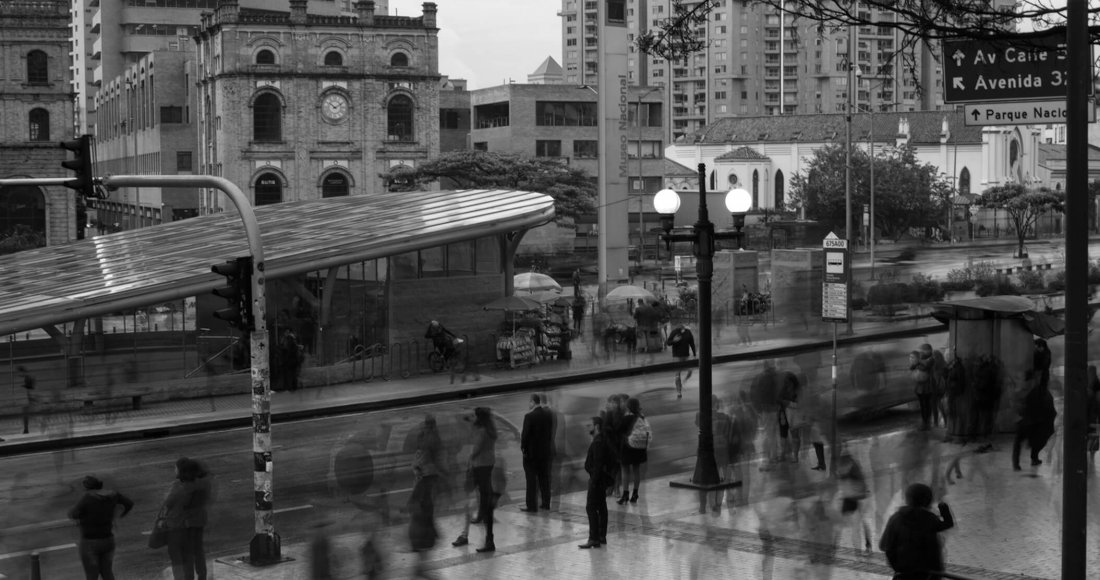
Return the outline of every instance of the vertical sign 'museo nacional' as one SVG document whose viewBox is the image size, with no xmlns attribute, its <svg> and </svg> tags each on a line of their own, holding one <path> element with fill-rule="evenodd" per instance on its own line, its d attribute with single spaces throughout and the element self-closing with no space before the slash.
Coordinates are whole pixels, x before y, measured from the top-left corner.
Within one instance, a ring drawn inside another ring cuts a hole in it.
<svg viewBox="0 0 1100 580">
<path fill-rule="evenodd" d="M 835 233 L 830 232 L 823 241 L 823 257 L 824 261 L 822 291 L 822 317 L 824 321 L 847 322 L 849 315 L 849 266 L 847 240 L 838 238 Z"/>
<path fill-rule="evenodd" d="M 627 134 L 628 114 L 628 35 L 625 0 L 601 0 L 599 13 L 598 106 L 598 135 L 600 152 L 598 186 L 599 193 L 598 222 L 599 229 L 598 264 L 601 297 L 605 292 L 607 280 L 625 280 L 629 277 L 627 191 L 628 165 Z"/>
</svg>

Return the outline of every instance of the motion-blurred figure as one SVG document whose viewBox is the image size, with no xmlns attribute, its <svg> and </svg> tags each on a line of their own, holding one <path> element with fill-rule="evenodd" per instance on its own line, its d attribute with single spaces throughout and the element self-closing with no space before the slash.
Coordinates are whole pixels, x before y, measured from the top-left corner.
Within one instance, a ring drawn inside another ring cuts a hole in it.
<svg viewBox="0 0 1100 580">
<path fill-rule="evenodd" d="M 678 361 L 687 361 L 689 356 L 696 356 L 696 347 L 694 337 L 690 329 L 681 321 L 669 334 L 665 344 L 671 346 L 672 356 Z M 678 399 L 682 397 L 682 390 L 683 382 L 691 377 L 693 369 L 688 369 L 686 376 L 682 376 L 682 370 L 678 369 L 674 381 Z"/>
<path fill-rule="evenodd" d="M 498 435 L 490 409 L 486 407 L 476 407 L 473 434 L 473 445 L 470 458 L 470 466 L 479 495 L 479 507 L 478 520 L 485 525 L 486 531 L 485 544 L 476 552 L 494 552 L 495 548 L 493 528 L 494 520 L 493 512 L 497 499 L 493 486 L 493 477 L 496 454 L 495 448 Z"/>
<path fill-rule="evenodd" d="M 415 482 L 407 504 L 410 519 L 409 530 L 409 539 L 412 550 L 418 554 L 416 570 L 417 575 L 423 575 L 424 553 L 434 547 L 438 536 L 434 516 L 434 487 L 439 478 L 440 472 L 439 467 L 443 445 L 434 415 L 426 415 L 417 435 L 416 449 L 413 464 Z"/>
<path fill-rule="evenodd" d="M 617 504 L 622 505 L 628 501 L 632 503 L 638 502 L 640 484 L 643 474 L 644 467 L 648 460 L 648 447 L 652 439 L 652 432 L 648 421 L 641 410 L 640 401 L 632 397 L 627 400 L 627 413 L 624 420 L 624 431 L 627 435 L 622 448 L 622 495 Z M 632 493 L 628 496 L 627 484 L 632 484 Z"/>
<path fill-rule="evenodd" d="M 606 490 L 613 482 L 619 471 L 618 461 L 607 442 L 608 433 L 603 417 L 596 416 L 591 418 L 589 426 L 589 433 L 592 439 L 585 458 L 585 469 L 589 476 L 588 489 L 586 500 L 586 510 L 589 522 L 589 536 L 587 542 L 578 546 L 582 549 L 598 548 L 607 543 L 608 515 Z"/>
<path fill-rule="evenodd" d="M 890 517 L 878 546 L 886 555 L 888 562 L 895 572 L 894 580 L 930 580 L 937 577 L 934 572 L 944 570 L 944 560 L 939 532 L 952 528 L 954 521 L 948 505 L 942 502 L 938 505 L 939 517 L 931 511 L 933 496 L 932 488 L 924 484 L 916 483 L 906 488 L 906 504 Z"/>
<path fill-rule="evenodd" d="M 80 529 L 79 553 L 86 580 L 114 580 L 113 559 L 116 546 L 114 534 L 114 520 L 118 506 L 123 507 L 118 517 L 124 517 L 132 510 L 134 503 L 127 497 L 116 491 L 103 489 L 103 482 L 94 476 L 88 475 L 83 479 L 84 495 L 69 512 L 69 517 L 78 521 Z"/>
<path fill-rule="evenodd" d="M 837 469 L 837 482 L 841 516 L 844 518 L 845 527 L 852 529 L 853 545 L 858 551 L 862 546 L 869 553 L 872 549 L 872 528 L 864 502 L 870 497 L 870 489 L 862 467 L 848 449 L 844 449 L 839 457 Z M 862 532 L 863 542 L 859 541 Z"/>
<path fill-rule="evenodd" d="M 1053 398 L 1041 374 L 1034 370 L 1027 370 L 1026 378 L 1031 385 L 1022 402 L 1012 453 L 1013 470 L 1021 470 L 1019 459 L 1022 443 L 1026 440 L 1030 448 L 1031 466 L 1037 466 L 1043 463 L 1038 455 L 1055 432 L 1055 420 L 1058 414 L 1055 408 Z"/>
<path fill-rule="evenodd" d="M 933 397 L 933 368 L 932 347 L 927 344 L 922 344 L 919 350 L 912 351 L 909 355 L 909 368 L 915 394 L 919 404 L 921 419 L 921 430 L 930 430 L 931 424 Z"/>
<path fill-rule="evenodd" d="M 731 482 L 732 470 L 730 445 L 736 435 L 733 422 L 728 414 L 722 411 L 721 400 L 716 396 L 712 396 L 712 405 L 711 428 L 713 440 L 713 452 L 719 475 L 723 482 Z M 705 513 L 707 506 L 707 497 L 709 494 L 711 511 L 716 514 L 720 513 L 723 499 L 727 490 L 718 490 L 709 493 L 705 492 L 700 493 L 700 513 Z M 695 419 L 696 428 L 700 426 L 700 415 L 696 412 Z"/>
</svg>

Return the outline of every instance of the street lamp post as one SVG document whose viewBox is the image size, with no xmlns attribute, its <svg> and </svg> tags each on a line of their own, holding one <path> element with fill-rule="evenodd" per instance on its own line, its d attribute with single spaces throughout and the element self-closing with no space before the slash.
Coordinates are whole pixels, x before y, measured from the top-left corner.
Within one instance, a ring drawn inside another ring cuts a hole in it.
<svg viewBox="0 0 1100 580">
<path fill-rule="evenodd" d="M 716 233 L 714 225 L 709 219 L 706 196 L 705 163 L 698 164 L 699 193 L 698 218 L 691 234 L 671 234 L 675 213 L 680 204 L 678 193 L 670 189 L 663 189 L 654 196 L 654 207 L 660 214 L 666 242 L 692 241 L 696 264 L 698 285 L 699 365 L 699 435 L 695 471 L 689 482 L 670 481 L 672 487 L 694 489 L 700 491 L 701 509 L 706 510 L 706 492 L 741 486 L 741 481 L 722 481 L 715 461 L 712 425 L 712 367 L 711 288 L 716 239 L 736 239 L 740 247 L 744 214 L 751 205 L 751 195 L 743 189 L 731 190 L 726 198 L 726 206 L 734 215 L 735 232 Z"/>
</svg>

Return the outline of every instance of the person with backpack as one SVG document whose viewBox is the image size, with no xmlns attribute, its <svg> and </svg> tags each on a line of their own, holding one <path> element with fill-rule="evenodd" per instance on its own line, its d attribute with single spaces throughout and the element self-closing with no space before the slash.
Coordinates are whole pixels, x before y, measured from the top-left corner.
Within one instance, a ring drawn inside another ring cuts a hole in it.
<svg viewBox="0 0 1100 580">
<path fill-rule="evenodd" d="M 622 471 L 622 494 L 617 503 L 621 506 L 627 502 L 636 503 L 638 499 L 643 466 L 647 461 L 647 450 L 652 438 L 652 432 L 648 421 L 640 408 L 640 400 L 632 397 L 627 400 L 627 413 L 624 419 L 624 431 L 628 435 L 622 447 L 621 459 Z M 632 483 L 632 493 L 628 494 L 627 485 Z"/>
<path fill-rule="evenodd" d="M 605 427 L 603 417 L 595 416 L 590 419 L 589 433 L 592 438 L 587 453 L 584 466 L 589 477 L 585 507 L 589 522 L 589 537 L 587 542 L 578 546 L 581 549 L 589 549 L 598 548 L 607 543 L 608 515 L 606 490 L 612 485 L 619 469 L 619 464 L 608 444 L 608 434 Z"/>
</svg>

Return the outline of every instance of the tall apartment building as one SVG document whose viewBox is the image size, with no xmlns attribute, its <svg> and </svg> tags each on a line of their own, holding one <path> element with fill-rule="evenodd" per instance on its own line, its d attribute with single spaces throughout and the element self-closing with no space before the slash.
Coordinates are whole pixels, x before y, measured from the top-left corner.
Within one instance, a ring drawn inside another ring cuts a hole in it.
<svg viewBox="0 0 1100 580">
<path fill-rule="evenodd" d="M 214 11 L 222 0 L 71 0 L 70 15 L 72 29 L 71 49 L 73 92 L 77 94 L 76 133 L 92 132 L 90 121 L 94 122 L 95 96 L 104 83 L 121 76 L 147 54 L 158 51 L 194 51 L 190 39 L 198 33 L 201 13 Z M 310 7 L 311 13 L 322 15 L 352 14 L 351 0 L 316 0 Z M 289 0 L 239 0 L 240 7 L 282 13 L 289 11 Z M 389 0 L 377 0 L 376 9 L 385 12 Z"/>
<path fill-rule="evenodd" d="M 632 84 L 669 86 L 672 141 L 724 117 L 837 112 L 845 109 L 848 91 L 847 56 L 849 52 L 847 30 L 819 30 L 815 23 L 796 21 L 790 14 L 780 15 L 774 8 L 731 0 L 718 0 L 705 21 L 695 28 L 696 35 L 707 39 L 708 48 L 677 63 L 633 51 L 628 64 Z M 901 32 L 886 25 L 860 27 L 855 31 L 854 61 L 862 72 L 853 97 L 856 110 L 905 111 L 942 109 L 942 69 L 933 57 L 938 46 L 917 45 L 904 59 L 898 53 L 904 40 Z M 598 69 L 597 0 L 562 0 L 562 58 L 565 83 L 595 84 Z M 655 29 L 672 14 L 672 0 L 625 0 L 632 42 L 640 31 Z M 864 13 L 876 21 L 889 22 L 898 17 L 892 12 L 867 9 Z M 1008 0 L 994 0 L 994 5 L 1009 4 Z"/>
</svg>

